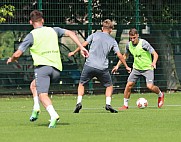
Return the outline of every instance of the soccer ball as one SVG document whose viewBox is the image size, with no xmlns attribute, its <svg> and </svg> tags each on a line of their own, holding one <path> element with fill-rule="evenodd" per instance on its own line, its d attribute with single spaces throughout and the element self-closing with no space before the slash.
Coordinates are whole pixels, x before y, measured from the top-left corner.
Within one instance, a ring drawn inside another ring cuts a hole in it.
<svg viewBox="0 0 181 142">
<path fill-rule="evenodd" d="M 139 98 L 136 102 L 137 107 L 141 109 L 146 108 L 148 105 L 148 101 L 144 98 Z"/>
</svg>

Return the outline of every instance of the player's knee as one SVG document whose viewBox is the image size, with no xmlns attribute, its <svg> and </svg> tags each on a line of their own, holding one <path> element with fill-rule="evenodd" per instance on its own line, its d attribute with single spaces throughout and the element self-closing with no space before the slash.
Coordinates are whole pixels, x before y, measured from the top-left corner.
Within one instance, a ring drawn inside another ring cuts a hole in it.
<svg viewBox="0 0 181 142">
<path fill-rule="evenodd" d="M 149 90 L 153 90 L 154 85 L 152 84 L 147 84 L 147 87 Z"/>
<path fill-rule="evenodd" d="M 128 89 L 132 89 L 132 88 L 134 85 L 134 83 L 127 83 L 126 88 Z"/>
<path fill-rule="evenodd" d="M 32 90 L 36 89 L 36 86 L 34 81 L 32 81 L 30 85 L 30 90 Z"/>
</svg>

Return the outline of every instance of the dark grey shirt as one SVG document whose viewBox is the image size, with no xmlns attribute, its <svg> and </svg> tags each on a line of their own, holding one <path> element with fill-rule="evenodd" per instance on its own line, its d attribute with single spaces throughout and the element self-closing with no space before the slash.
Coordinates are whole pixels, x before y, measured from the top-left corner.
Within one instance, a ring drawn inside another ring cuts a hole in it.
<svg viewBox="0 0 181 142">
<path fill-rule="evenodd" d="M 32 46 L 34 41 L 32 33 L 29 33 L 24 39 L 23 41 L 20 45 L 18 49 L 22 51 L 23 52 L 25 52 L 27 49 L 28 48 Z M 58 37 L 62 37 L 64 35 L 65 31 L 66 30 L 58 27 L 53 27 L 53 28 L 57 34 Z M 39 28 L 41 28 L 40 26 Z"/>
<path fill-rule="evenodd" d="M 103 70 L 107 68 L 108 68 L 108 55 L 112 48 L 115 53 L 120 52 L 118 45 L 115 39 L 111 37 L 108 33 L 102 32 L 98 32 L 91 34 L 86 40 L 90 45 L 89 56 L 86 60 L 86 63 L 84 63 L 88 66 L 93 67 L 97 69 Z"/>
</svg>

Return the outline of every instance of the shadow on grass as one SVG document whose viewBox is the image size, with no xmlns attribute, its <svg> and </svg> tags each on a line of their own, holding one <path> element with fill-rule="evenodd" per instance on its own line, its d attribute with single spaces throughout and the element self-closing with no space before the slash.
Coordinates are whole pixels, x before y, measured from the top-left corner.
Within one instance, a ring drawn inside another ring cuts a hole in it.
<svg viewBox="0 0 181 142">
<path fill-rule="evenodd" d="M 63 126 L 70 125 L 70 123 L 57 123 L 56 126 L 60 126 L 58 125 Z M 40 124 L 37 126 L 43 126 L 48 127 L 49 123 L 45 123 L 47 124 Z"/>
</svg>

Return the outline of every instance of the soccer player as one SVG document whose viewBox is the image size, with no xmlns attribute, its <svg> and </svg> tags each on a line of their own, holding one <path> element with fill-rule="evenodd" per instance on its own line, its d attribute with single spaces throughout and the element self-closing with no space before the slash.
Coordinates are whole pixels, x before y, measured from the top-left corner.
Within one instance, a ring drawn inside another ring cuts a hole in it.
<svg viewBox="0 0 181 142">
<path fill-rule="evenodd" d="M 139 35 L 136 29 L 135 28 L 131 28 L 129 32 L 129 37 L 130 41 L 127 43 L 126 48 L 124 55 L 123 55 L 125 59 L 128 58 L 129 53 L 131 53 L 132 54 L 134 58 L 133 69 L 128 78 L 128 79 L 124 92 L 124 105 L 118 109 L 120 110 L 124 110 L 128 109 L 128 102 L 130 98 L 131 92 L 132 87 L 134 86 L 137 80 L 140 76 L 144 76 L 146 80 L 146 82 L 147 88 L 158 95 L 158 108 L 161 108 L 164 103 L 164 93 L 162 93 L 158 87 L 154 85 L 154 69 L 156 69 L 156 65 L 158 57 L 158 55 L 156 51 L 154 49 L 146 40 L 139 38 Z M 112 72 L 116 72 L 121 64 L 121 62 L 120 60 L 114 68 L 113 68 Z M 152 54 L 153 56 L 153 61 L 152 58 Z"/>
<path fill-rule="evenodd" d="M 96 77 L 106 89 L 105 96 L 106 94 L 106 104 L 105 109 L 111 112 L 112 113 L 117 113 L 117 110 L 113 109 L 111 105 L 111 98 L 113 90 L 113 86 L 111 77 L 108 68 L 108 63 L 109 63 L 108 59 L 108 55 L 112 48 L 126 68 L 127 71 L 131 71 L 131 68 L 128 67 L 125 60 L 120 52 L 118 45 L 115 39 L 110 36 L 110 32 L 111 33 L 113 28 L 113 24 L 111 20 L 108 19 L 103 21 L 102 26 L 102 32 L 98 32 L 94 33 L 89 36 L 88 37 L 85 42 L 81 44 L 85 47 L 89 44 L 90 44 L 89 57 L 87 58 L 82 71 L 79 83 L 78 90 L 78 95 L 76 107 L 74 111 L 74 113 L 79 113 L 79 112 L 82 107 L 82 97 L 84 94 L 84 85 L 90 81 L 93 77 Z M 75 55 L 74 54 L 81 49 L 77 48 L 74 52 L 69 52 L 69 56 Z"/>
<path fill-rule="evenodd" d="M 7 64 L 11 62 L 14 62 L 18 60 L 18 59 L 29 46 L 34 63 L 35 68 L 34 70 L 35 80 L 33 81 L 32 82 L 30 87 L 34 97 L 37 97 L 33 100 L 38 104 L 39 99 L 42 104 L 48 112 L 51 118 L 50 119 L 50 123 L 48 127 L 50 128 L 54 128 L 55 127 L 58 120 L 59 120 L 59 116 L 53 107 L 51 99 L 48 96 L 49 87 L 51 82 L 56 82 L 60 77 L 60 72 L 62 69 L 62 64 L 60 56 L 60 52 L 58 42 L 58 37 L 62 37 L 64 35 L 68 36 L 81 48 L 81 52 L 83 56 L 88 56 L 88 52 L 82 45 L 75 34 L 71 31 L 57 27 L 51 28 L 53 27 L 47 27 L 43 26 L 44 22 L 43 16 L 42 12 L 38 11 L 39 10 L 35 10 L 30 13 L 30 24 L 32 25 L 34 29 L 28 34 L 20 45 L 17 51 L 7 60 Z M 38 118 L 39 110 L 39 106 L 37 105 L 38 106 L 34 107 L 30 121 L 34 121 Z"/>
</svg>

